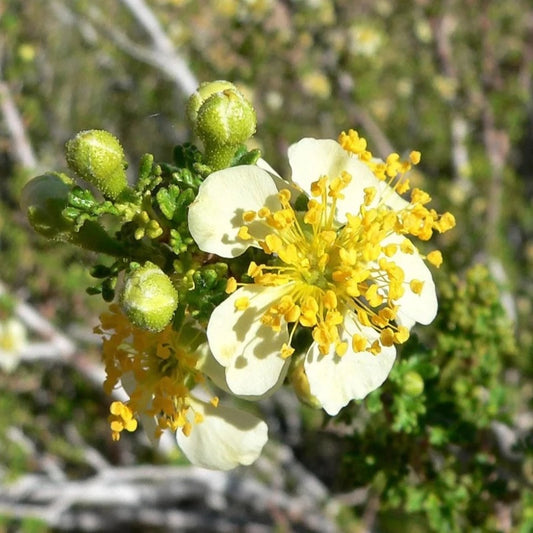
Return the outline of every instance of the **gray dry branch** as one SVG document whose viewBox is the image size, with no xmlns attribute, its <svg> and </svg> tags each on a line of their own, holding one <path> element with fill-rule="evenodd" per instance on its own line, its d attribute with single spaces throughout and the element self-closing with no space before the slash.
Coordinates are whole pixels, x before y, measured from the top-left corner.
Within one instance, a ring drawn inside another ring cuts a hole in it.
<svg viewBox="0 0 533 533">
<path fill-rule="evenodd" d="M 316 491 L 305 492 L 305 485 L 297 496 L 272 488 L 240 471 L 226 472 L 209 471 L 195 467 L 141 466 L 129 468 L 106 468 L 91 478 L 81 481 L 54 480 L 42 475 L 26 475 L 0 493 L 0 514 L 22 519 L 31 517 L 45 521 L 47 525 L 55 530 L 97 531 L 144 530 L 148 528 L 160 528 L 164 531 L 224 533 L 267 533 L 278 527 L 288 531 L 299 532 L 336 533 L 339 529 L 323 512 L 325 501 L 317 499 Z"/>
</svg>

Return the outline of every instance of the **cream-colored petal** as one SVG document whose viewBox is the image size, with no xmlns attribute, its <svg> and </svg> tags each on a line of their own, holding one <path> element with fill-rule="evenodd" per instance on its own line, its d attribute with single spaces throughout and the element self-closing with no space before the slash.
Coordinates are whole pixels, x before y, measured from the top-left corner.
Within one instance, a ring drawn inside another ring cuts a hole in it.
<svg viewBox="0 0 533 533">
<path fill-rule="evenodd" d="M 380 353 L 376 355 L 366 352 L 353 352 L 351 348 L 351 337 L 353 333 L 358 333 L 368 338 L 371 343 L 378 338 L 378 334 L 371 328 L 358 325 L 353 317 L 347 316 L 344 323 L 344 328 L 340 335 L 341 339 L 349 344 L 348 351 L 341 357 L 336 355 L 333 348 L 327 355 L 320 354 L 317 343 L 312 344 L 306 355 L 304 366 L 309 382 L 311 394 L 315 396 L 328 414 L 335 415 L 353 399 L 361 399 L 377 388 L 385 381 L 394 363 L 396 351 L 394 346 L 388 347 L 383 347 Z"/>
<path fill-rule="evenodd" d="M 423 324 L 428 324 L 432 322 L 436 315 L 438 308 L 438 304 L 435 285 L 430 271 L 419 253 L 415 250 L 413 254 L 407 254 L 399 250 L 391 257 L 387 259 L 393 262 L 403 270 L 405 277 L 404 283 L 405 289 L 403 296 L 396 301 L 399 307 L 398 318 L 399 323 L 409 328 L 416 322 Z M 411 291 L 409 285 L 412 280 L 418 280 L 423 282 L 423 287 L 420 294 L 416 294 Z M 391 243 L 400 244 L 405 238 L 404 236 L 394 235 L 385 239 L 382 243 L 384 245 Z"/>
<path fill-rule="evenodd" d="M 270 306 L 278 300 L 286 291 L 288 287 L 266 287 L 253 285 L 240 288 L 232 294 L 214 310 L 209 321 L 207 332 L 210 348 L 215 358 L 226 370 L 226 383 L 234 394 L 248 396 L 261 396 L 273 391 L 287 371 L 288 362 L 281 357 L 280 352 L 282 346 L 288 339 L 287 324 L 282 322 L 280 332 L 274 332 L 272 328 L 263 324 L 261 318 Z M 240 298 L 249 298 L 249 307 L 242 311 L 236 310 L 235 303 Z"/>
<path fill-rule="evenodd" d="M 291 179 L 298 185 L 309 195 L 311 194 L 311 184 L 317 180 L 322 176 L 328 176 L 332 178 L 338 176 L 346 167 L 349 155 L 336 141 L 329 139 L 323 139 L 305 138 L 290 146 L 288 150 L 289 163 L 291 167 L 292 173 Z"/>
<path fill-rule="evenodd" d="M 213 405 L 191 398 L 191 409 L 190 420 L 193 425 L 192 430 L 189 436 L 185 436 L 181 430 L 177 430 L 177 442 L 182 451 L 191 463 L 206 468 L 220 470 L 228 470 L 240 465 L 250 465 L 258 458 L 268 438 L 268 428 L 264 421 L 245 411 L 223 406 L 214 407 Z M 194 423 L 194 412 L 204 417 L 203 422 Z"/>
<path fill-rule="evenodd" d="M 263 158 L 259 158 L 256 163 L 256 166 L 272 175 L 277 177 L 278 178 L 282 179 L 278 172 L 264 159 Z"/>
<path fill-rule="evenodd" d="M 336 141 L 328 139 L 320 139 L 306 138 L 289 147 L 288 155 L 292 171 L 292 180 L 310 196 L 311 184 L 323 176 L 327 176 L 332 179 L 341 175 L 344 170 L 352 176 L 350 184 L 343 190 L 344 198 L 337 201 L 336 220 L 342 224 L 346 222 L 346 213 L 357 214 L 364 199 L 364 189 L 368 187 L 376 187 L 379 191 L 382 185 L 369 168 L 354 155 L 344 150 Z"/>
<path fill-rule="evenodd" d="M 256 166 L 248 165 L 228 168 L 209 175 L 201 185 L 197 197 L 189 208 L 188 220 L 190 233 L 202 251 L 219 255 L 223 257 L 236 257 L 244 252 L 253 242 L 240 239 L 237 235 L 240 228 L 243 224 L 242 216 L 245 211 L 256 211 L 265 205 L 274 211 L 281 207 L 277 194 L 278 190 L 271 176 L 266 172 Z M 258 238 L 263 238 L 271 230 L 260 220 L 249 224 L 251 234 Z"/>
</svg>

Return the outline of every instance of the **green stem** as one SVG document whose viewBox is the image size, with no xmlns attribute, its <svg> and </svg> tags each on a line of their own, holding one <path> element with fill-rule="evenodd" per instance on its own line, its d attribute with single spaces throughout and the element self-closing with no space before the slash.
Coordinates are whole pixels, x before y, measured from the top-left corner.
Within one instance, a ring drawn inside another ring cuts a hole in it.
<svg viewBox="0 0 533 533">
<path fill-rule="evenodd" d="M 204 163 L 214 171 L 223 169 L 229 167 L 231 164 L 236 152 L 240 145 L 241 144 L 229 144 L 223 145 L 219 144 L 213 145 L 206 144 L 205 146 Z"/>
</svg>

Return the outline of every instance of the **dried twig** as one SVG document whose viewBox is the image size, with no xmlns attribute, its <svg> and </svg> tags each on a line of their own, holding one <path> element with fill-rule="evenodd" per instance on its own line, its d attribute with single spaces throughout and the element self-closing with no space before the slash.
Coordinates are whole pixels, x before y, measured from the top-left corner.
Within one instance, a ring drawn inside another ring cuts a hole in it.
<svg viewBox="0 0 533 533">
<path fill-rule="evenodd" d="M 11 137 L 14 158 L 18 164 L 27 169 L 36 169 L 38 165 L 37 159 L 35 155 L 30 141 L 27 135 L 23 120 L 16 106 L 7 83 L 0 81 L 0 107 L 6 127 Z"/>
</svg>

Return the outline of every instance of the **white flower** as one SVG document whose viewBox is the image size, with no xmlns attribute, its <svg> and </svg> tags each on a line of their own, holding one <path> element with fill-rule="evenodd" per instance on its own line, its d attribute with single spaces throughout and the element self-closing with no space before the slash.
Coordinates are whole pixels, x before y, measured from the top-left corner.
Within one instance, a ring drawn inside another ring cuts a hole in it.
<svg viewBox="0 0 533 533">
<path fill-rule="evenodd" d="M 20 321 L 14 318 L 10 318 L 3 322 L 0 321 L 0 368 L 7 372 L 13 371 L 16 367 L 21 359 L 22 349 L 27 343 L 26 329 Z"/>
<path fill-rule="evenodd" d="M 245 411 L 219 405 L 219 400 L 210 390 L 206 378 L 213 374 L 215 384 L 220 381 L 220 365 L 215 361 L 210 353 L 204 332 L 186 322 L 178 333 L 169 325 L 160 332 L 153 332 L 134 327 L 116 305 L 112 304 L 108 312 L 101 315 L 101 325 L 95 330 L 103 335 L 103 354 L 107 376 L 104 388 L 109 394 L 120 380 L 129 398 L 126 402 L 116 401 L 111 404 L 109 420 L 113 439 L 118 441 L 122 431 L 136 431 L 139 419 L 151 442 L 155 445 L 164 429 L 176 433 L 177 442 L 183 453 L 193 464 L 211 469 L 226 470 L 242 465 L 249 465 L 257 459 L 268 438 L 267 426 L 264 421 Z"/>
<path fill-rule="evenodd" d="M 247 272 L 253 283 L 228 282 L 229 297 L 214 310 L 208 324 L 208 341 L 214 356 L 225 369 L 227 385 L 237 395 L 262 395 L 271 392 L 285 375 L 292 354 L 295 333 L 303 328 L 310 332 L 304 365 L 311 393 L 329 414 L 335 414 L 352 399 L 360 399 L 381 385 L 389 373 L 395 358 L 395 344 L 405 342 L 415 321 L 428 325 L 437 312 L 435 285 L 423 258 L 406 235 L 415 235 L 426 241 L 434 230 L 445 231 L 454 225 L 450 214 L 440 216 L 424 207 L 430 196 L 416 188 L 407 202 L 396 191 L 405 192 L 409 187 L 403 175 L 412 166 L 393 154 L 384 162 L 372 159 L 364 141 L 352 132 L 340 138 L 343 146 L 332 140 L 304 139 L 288 149 L 293 183 L 283 182 L 263 169 L 252 166 L 233 167 L 213 173 L 202 183 L 197 198 L 189 208 L 189 229 L 201 250 L 225 257 L 238 257 L 251 246 L 262 249 L 266 254 L 263 264 L 251 262 Z M 440 260 L 440 254 L 436 252 L 426 258 L 437 265 Z M 420 154 L 412 152 L 411 163 L 417 163 Z M 295 198 L 294 189 L 300 190 L 303 198 Z"/>
</svg>

